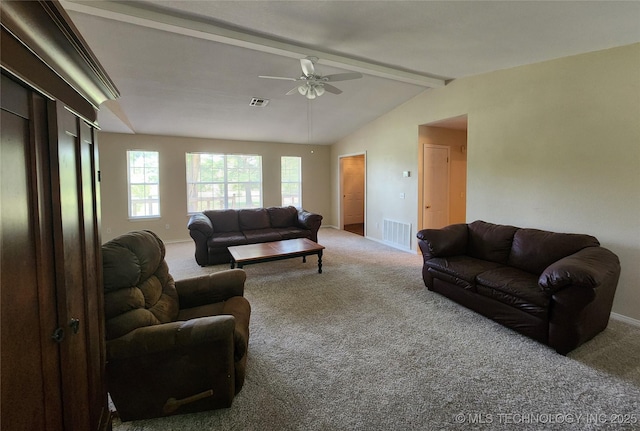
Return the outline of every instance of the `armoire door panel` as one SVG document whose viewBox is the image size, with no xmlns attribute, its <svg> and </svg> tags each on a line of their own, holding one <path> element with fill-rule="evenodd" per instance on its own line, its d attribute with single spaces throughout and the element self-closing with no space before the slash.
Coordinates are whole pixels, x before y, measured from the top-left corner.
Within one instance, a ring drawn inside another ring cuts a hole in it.
<svg viewBox="0 0 640 431">
<path fill-rule="evenodd" d="M 58 350 L 50 335 L 56 324 L 55 311 L 43 312 L 55 295 L 52 280 L 52 267 L 42 260 L 40 245 L 45 241 L 48 230 L 40 226 L 42 212 L 46 212 L 49 183 L 42 180 L 41 153 L 46 142 L 42 140 L 42 131 L 46 123 L 45 106 L 42 98 L 3 75 L 2 80 L 2 93 L 0 165 L 2 204 L 0 208 L 1 280 L 0 297 L 0 315 L 2 355 L 1 366 L 1 420 L 3 429 L 37 429 L 62 430 L 61 404 L 58 399 L 60 381 Z"/>
<path fill-rule="evenodd" d="M 37 275 L 31 267 L 35 259 L 35 234 L 30 216 L 30 187 L 27 168 L 31 156 L 28 152 L 28 121 L 3 110 L 1 116 L 1 179 L 3 204 L 1 210 L 1 268 L 2 278 L 1 301 L 1 329 L 2 356 L 1 367 L 2 383 L 1 387 L 2 425 L 10 424 L 13 429 L 45 429 L 44 398 L 41 382 L 43 378 L 41 363 L 42 353 L 40 349 L 40 328 L 38 319 L 32 319 L 25 324 L 22 320 L 22 314 L 38 316 L 38 291 Z M 21 397 L 16 397 L 15 387 L 24 388 Z"/>
<path fill-rule="evenodd" d="M 47 425 L 47 430 L 54 430 L 63 429 L 63 402 L 60 395 L 61 387 L 59 346 L 50 335 L 60 326 L 58 322 L 55 270 L 53 236 L 51 196 L 51 172 L 49 146 L 49 132 L 47 120 L 47 99 L 32 90 L 31 95 L 31 106 L 32 116 L 30 124 L 32 141 L 35 158 L 31 165 L 32 177 L 35 181 L 32 193 L 37 204 L 32 210 L 37 226 L 38 234 L 35 245 L 36 253 L 36 261 L 34 267 L 38 273 L 39 287 L 39 316 L 41 324 L 41 343 L 43 355 L 42 363 L 44 376 L 43 385 L 45 396 L 45 413 Z"/>
<path fill-rule="evenodd" d="M 55 106 L 57 125 L 57 145 L 52 150 L 52 166 L 57 167 L 52 173 L 58 188 L 53 193 L 54 201 L 59 200 L 59 211 L 54 216 L 54 237 L 59 258 L 56 262 L 60 321 L 68 335 L 61 345 L 61 361 L 66 364 L 73 364 L 72 371 L 62 374 L 62 396 L 66 407 L 64 411 L 66 429 L 90 429 L 90 415 L 87 402 L 90 398 L 89 377 L 89 362 L 87 320 L 94 317 L 86 312 L 86 281 L 85 268 L 84 219 L 82 199 L 79 134 L 78 125 L 79 119 L 65 108 L 61 103 L 52 102 Z M 83 408 L 73 408 L 73 406 L 86 406 Z"/>
<path fill-rule="evenodd" d="M 88 380 L 91 400 L 90 404 L 93 408 L 90 412 L 92 423 L 100 423 L 101 419 L 108 414 L 105 410 L 104 393 L 90 389 L 104 387 L 104 370 L 105 356 L 103 338 L 102 323 L 99 319 L 91 318 L 91 310 L 103 309 L 103 293 L 98 287 L 100 286 L 102 263 L 99 252 L 101 245 L 99 237 L 97 187 L 97 164 L 95 158 L 97 151 L 95 139 L 95 131 L 83 121 L 79 121 L 79 132 L 82 203 L 84 233 L 83 238 L 83 245 L 85 260 L 85 267 L 86 305 L 88 318 L 86 322 L 86 339 L 90 361 L 94 365 L 89 371 Z"/>
</svg>

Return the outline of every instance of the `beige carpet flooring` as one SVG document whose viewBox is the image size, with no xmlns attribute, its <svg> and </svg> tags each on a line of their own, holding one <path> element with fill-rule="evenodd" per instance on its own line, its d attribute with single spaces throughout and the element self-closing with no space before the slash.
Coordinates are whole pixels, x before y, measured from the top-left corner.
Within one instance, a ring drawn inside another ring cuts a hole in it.
<svg viewBox="0 0 640 431">
<path fill-rule="evenodd" d="M 245 295 L 252 304 L 251 332 L 246 383 L 231 408 L 150 420 L 114 424 L 115 431 L 190 430 L 495 430 L 599 430 L 640 429 L 640 328 L 613 320 L 604 332 L 565 357 L 544 346 L 429 291 L 421 279 L 421 257 L 342 231 L 323 227 L 319 234 L 319 242 L 326 246 L 322 274 L 317 273 L 316 257 L 290 260 L 246 266 L 247 278 Z M 227 265 L 199 268 L 193 257 L 193 243 L 167 244 L 167 259 L 175 279 L 226 269 Z"/>
</svg>

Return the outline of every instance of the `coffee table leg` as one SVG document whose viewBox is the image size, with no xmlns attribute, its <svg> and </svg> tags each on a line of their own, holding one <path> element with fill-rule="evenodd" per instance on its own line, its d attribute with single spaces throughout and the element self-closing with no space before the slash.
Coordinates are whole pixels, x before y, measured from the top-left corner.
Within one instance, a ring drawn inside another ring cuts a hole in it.
<svg viewBox="0 0 640 431">
<path fill-rule="evenodd" d="M 235 268 L 235 260 L 232 256 L 230 264 L 230 268 L 233 269 Z"/>
<path fill-rule="evenodd" d="M 303 263 L 306 263 L 306 256 L 303 256 Z"/>
<path fill-rule="evenodd" d="M 318 271 L 321 275 L 322 271 L 322 255 L 323 253 L 321 249 L 318 253 Z"/>
</svg>

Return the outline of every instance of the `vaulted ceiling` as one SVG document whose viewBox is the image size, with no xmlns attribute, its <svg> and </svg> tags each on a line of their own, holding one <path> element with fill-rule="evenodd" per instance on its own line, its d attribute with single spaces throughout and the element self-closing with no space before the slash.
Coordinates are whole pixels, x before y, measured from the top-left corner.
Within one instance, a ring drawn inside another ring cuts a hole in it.
<svg viewBox="0 0 640 431">
<path fill-rule="evenodd" d="M 98 118 L 102 131 L 272 142 L 331 144 L 427 89 L 443 86 L 450 80 L 562 57 L 640 42 L 640 1 L 209 1 L 147 1 L 125 2 L 60 0 L 69 15 L 120 90 L 122 98 L 102 105 Z M 298 78 L 301 74 L 299 59 L 310 55 L 320 57 L 315 70 L 323 75 L 353 71 L 363 72 L 363 78 L 333 84 L 344 92 L 338 95 L 328 93 L 311 101 L 298 94 L 284 95 L 296 85 L 292 81 L 260 79 L 259 74 Z M 250 107 L 252 97 L 270 100 L 265 107 Z"/>
</svg>

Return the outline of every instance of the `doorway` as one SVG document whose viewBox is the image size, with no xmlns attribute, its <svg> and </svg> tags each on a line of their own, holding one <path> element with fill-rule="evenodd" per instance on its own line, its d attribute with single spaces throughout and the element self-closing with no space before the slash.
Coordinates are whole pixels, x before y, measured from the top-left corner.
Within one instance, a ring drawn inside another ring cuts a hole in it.
<svg viewBox="0 0 640 431">
<path fill-rule="evenodd" d="M 348 231 L 365 237 L 365 194 L 366 172 L 366 161 L 365 154 L 355 154 L 357 155 L 339 156 L 340 174 L 340 229 Z"/>
<path fill-rule="evenodd" d="M 420 229 L 439 228 L 452 224 L 466 222 L 467 180 L 467 115 L 447 119 L 419 126 L 419 151 L 418 212 L 417 217 Z"/>
</svg>

